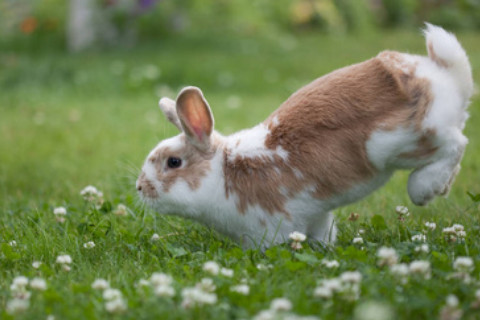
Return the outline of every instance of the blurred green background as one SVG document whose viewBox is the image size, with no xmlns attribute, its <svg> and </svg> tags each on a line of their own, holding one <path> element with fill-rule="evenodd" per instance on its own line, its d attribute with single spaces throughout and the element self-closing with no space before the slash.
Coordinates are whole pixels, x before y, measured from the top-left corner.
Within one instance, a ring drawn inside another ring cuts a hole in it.
<svg viewBox="0 0 480 320">
<path fill-rule="evenodd" d="M 132 202 L 135 196 L 134 183 L 146 153 L 161 139 L 176 134 L 176 129 L 164 119 L 157 108 L 157 100 L 163 96 L 175 97 L 182 85 L 195 85 L 202 88 L 214 111 L 217 130 L 226 134 L 259 123 L 293 92 L 310 81 L 337 68 L 367 59 L 386 49 L 425 54 L 424 41 L 419 30 L 426 20 L 456 32 L 470 56 L 476 79 L 480 74 L 480 0 L 274 0 L 175 0 L 0 0 L 0 204 L 7 212 L 42 204 L 57 205 L 80 199 L 78 192 L 89 183 L 120 201 Z M 475 106 L 466 132 L 471 141 L 455 193 L 463 199 L 466 191 L 479 192 L 472 177 L 478 170 L 475 116 Z M 405 190 L 404 176 L 399 176 L 380 197 L 398 197 L 395 203 L 409 203 Z"/>
<path fill-rule="evenodd" d="M 188 35 L 221 36 L 232 33 L 246 35 L 309 31 L 337 34 L 369 32 L 373 30 L 382 30 L 395 28 L 412 29 L 418 28 L 425 21 L 455 30 L 480 30 L 480 0 L 275 0 L 255 0 L 251 1 L 233 0 L 36 0 L 0 0 L 0 33 L 2 45 L 31 49 L 71 47 L 76 33 L 71 28 L 80 28 L 83 20 L 83 37 L 89 38 L 91 42 L 90 46 L 134 46 L 140 44 Z"/>
</svg>

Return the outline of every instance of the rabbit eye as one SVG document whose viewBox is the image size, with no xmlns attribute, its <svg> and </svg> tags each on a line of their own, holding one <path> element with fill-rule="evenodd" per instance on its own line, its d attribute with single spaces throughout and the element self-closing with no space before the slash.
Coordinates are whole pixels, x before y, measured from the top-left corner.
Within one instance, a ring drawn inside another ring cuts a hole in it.
<svg viewBox="0 0 480 320">
<path fill-rule="evenodd" d="M 167 161 L 167 165 L 168 167 L 173 169 L 175 168 L 179 168 L 182 164 L 182 160 L 180 158 L 174 157 L 169 157 Z"/>
</svg>

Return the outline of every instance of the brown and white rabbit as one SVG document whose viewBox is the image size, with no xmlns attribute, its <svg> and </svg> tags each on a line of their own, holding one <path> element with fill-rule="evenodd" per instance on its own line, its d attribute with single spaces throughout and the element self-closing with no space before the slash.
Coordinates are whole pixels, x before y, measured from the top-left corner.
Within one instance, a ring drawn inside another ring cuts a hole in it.
<svg viewBox="0 0 480 320">
<path fill-rule="evenodd" d="M 467 138 L 461 133 L 468 115 L 466 111 L 473 89 L 471 70 L 466 54 L 454 35 L 428 23 L 425 32 L 428 57 L 386 51 L 367 61 L 337 70 L 316 80 L 297 91 L 263 122 L 256 126 L 225 137 L 215 131 L 212 112 L 200 89 L 186 86 L 179 94 L 176 101 L 166 98 L 160 100 L 160 107 L 168 119 L 180 130 L 180 134 L 159 143 L 147 157 L 137 183 L 137 188 L 142 198 L 160 213 L 179 215 L 199 221 L 233 238 L 247 247 L 260 244 L 264 247 L 286 241 L 290 232 L 299 231 L 323 243 L 335 241 L 336 230 L 331 210 L 360 199 L 386 183 L 396 169 L 409 169 L 408 194 L 415 205 L 424 205 L 438 195 L 446 195 L 459 169 Z"/>
</svg>

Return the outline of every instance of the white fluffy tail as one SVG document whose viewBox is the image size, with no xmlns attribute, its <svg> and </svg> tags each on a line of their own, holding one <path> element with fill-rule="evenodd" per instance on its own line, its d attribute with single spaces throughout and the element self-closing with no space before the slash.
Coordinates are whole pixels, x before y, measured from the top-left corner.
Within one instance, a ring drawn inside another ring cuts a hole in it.
<svg viewBox="0 0 480 320">
<path fill-rule="evenodd" d="M 426 23 L 426 29 L 424 29 L 424 33 L 426 40 L 426 44 L 429 58 L 442 68 L 446 68 L 452 75 L 465 100 L 468 101 L 473 93 L 473 83 L 471 67 L 466 53 L 457 39 L 454 34 L 447 32 L 443 28 Z"/>
</svg>

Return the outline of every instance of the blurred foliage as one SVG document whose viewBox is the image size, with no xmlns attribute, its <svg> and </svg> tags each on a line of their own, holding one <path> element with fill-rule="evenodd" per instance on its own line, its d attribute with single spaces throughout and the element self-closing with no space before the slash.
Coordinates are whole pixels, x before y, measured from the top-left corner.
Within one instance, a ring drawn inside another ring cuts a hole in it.
<svg viewBox="0 0 480 320">
<path fill-rule="evenodd" d="M 255 33 L 290 32 L 299 32 L 307 30 L 316 30 L 327 33 L 355 33 L 388 28 L 419 28 L 425 20 L 453 30 L 466 29 L 480 29 L 480 0 L 274 0 L 255 0 L 249 1 L 233 0 L 96 0 L 95 15 L 99 37 L 98 44 L 109 45 L 133 45 L 141 41 L 192 34 L 217 35 L 228 33 L 249 35 Z M 64 47 L 66 31 L 68 22 L 69 2 L 64 0 L 0 0 L 0 45 L 5 44 L 36 49 L 40 47 Z"/>
</svg>

